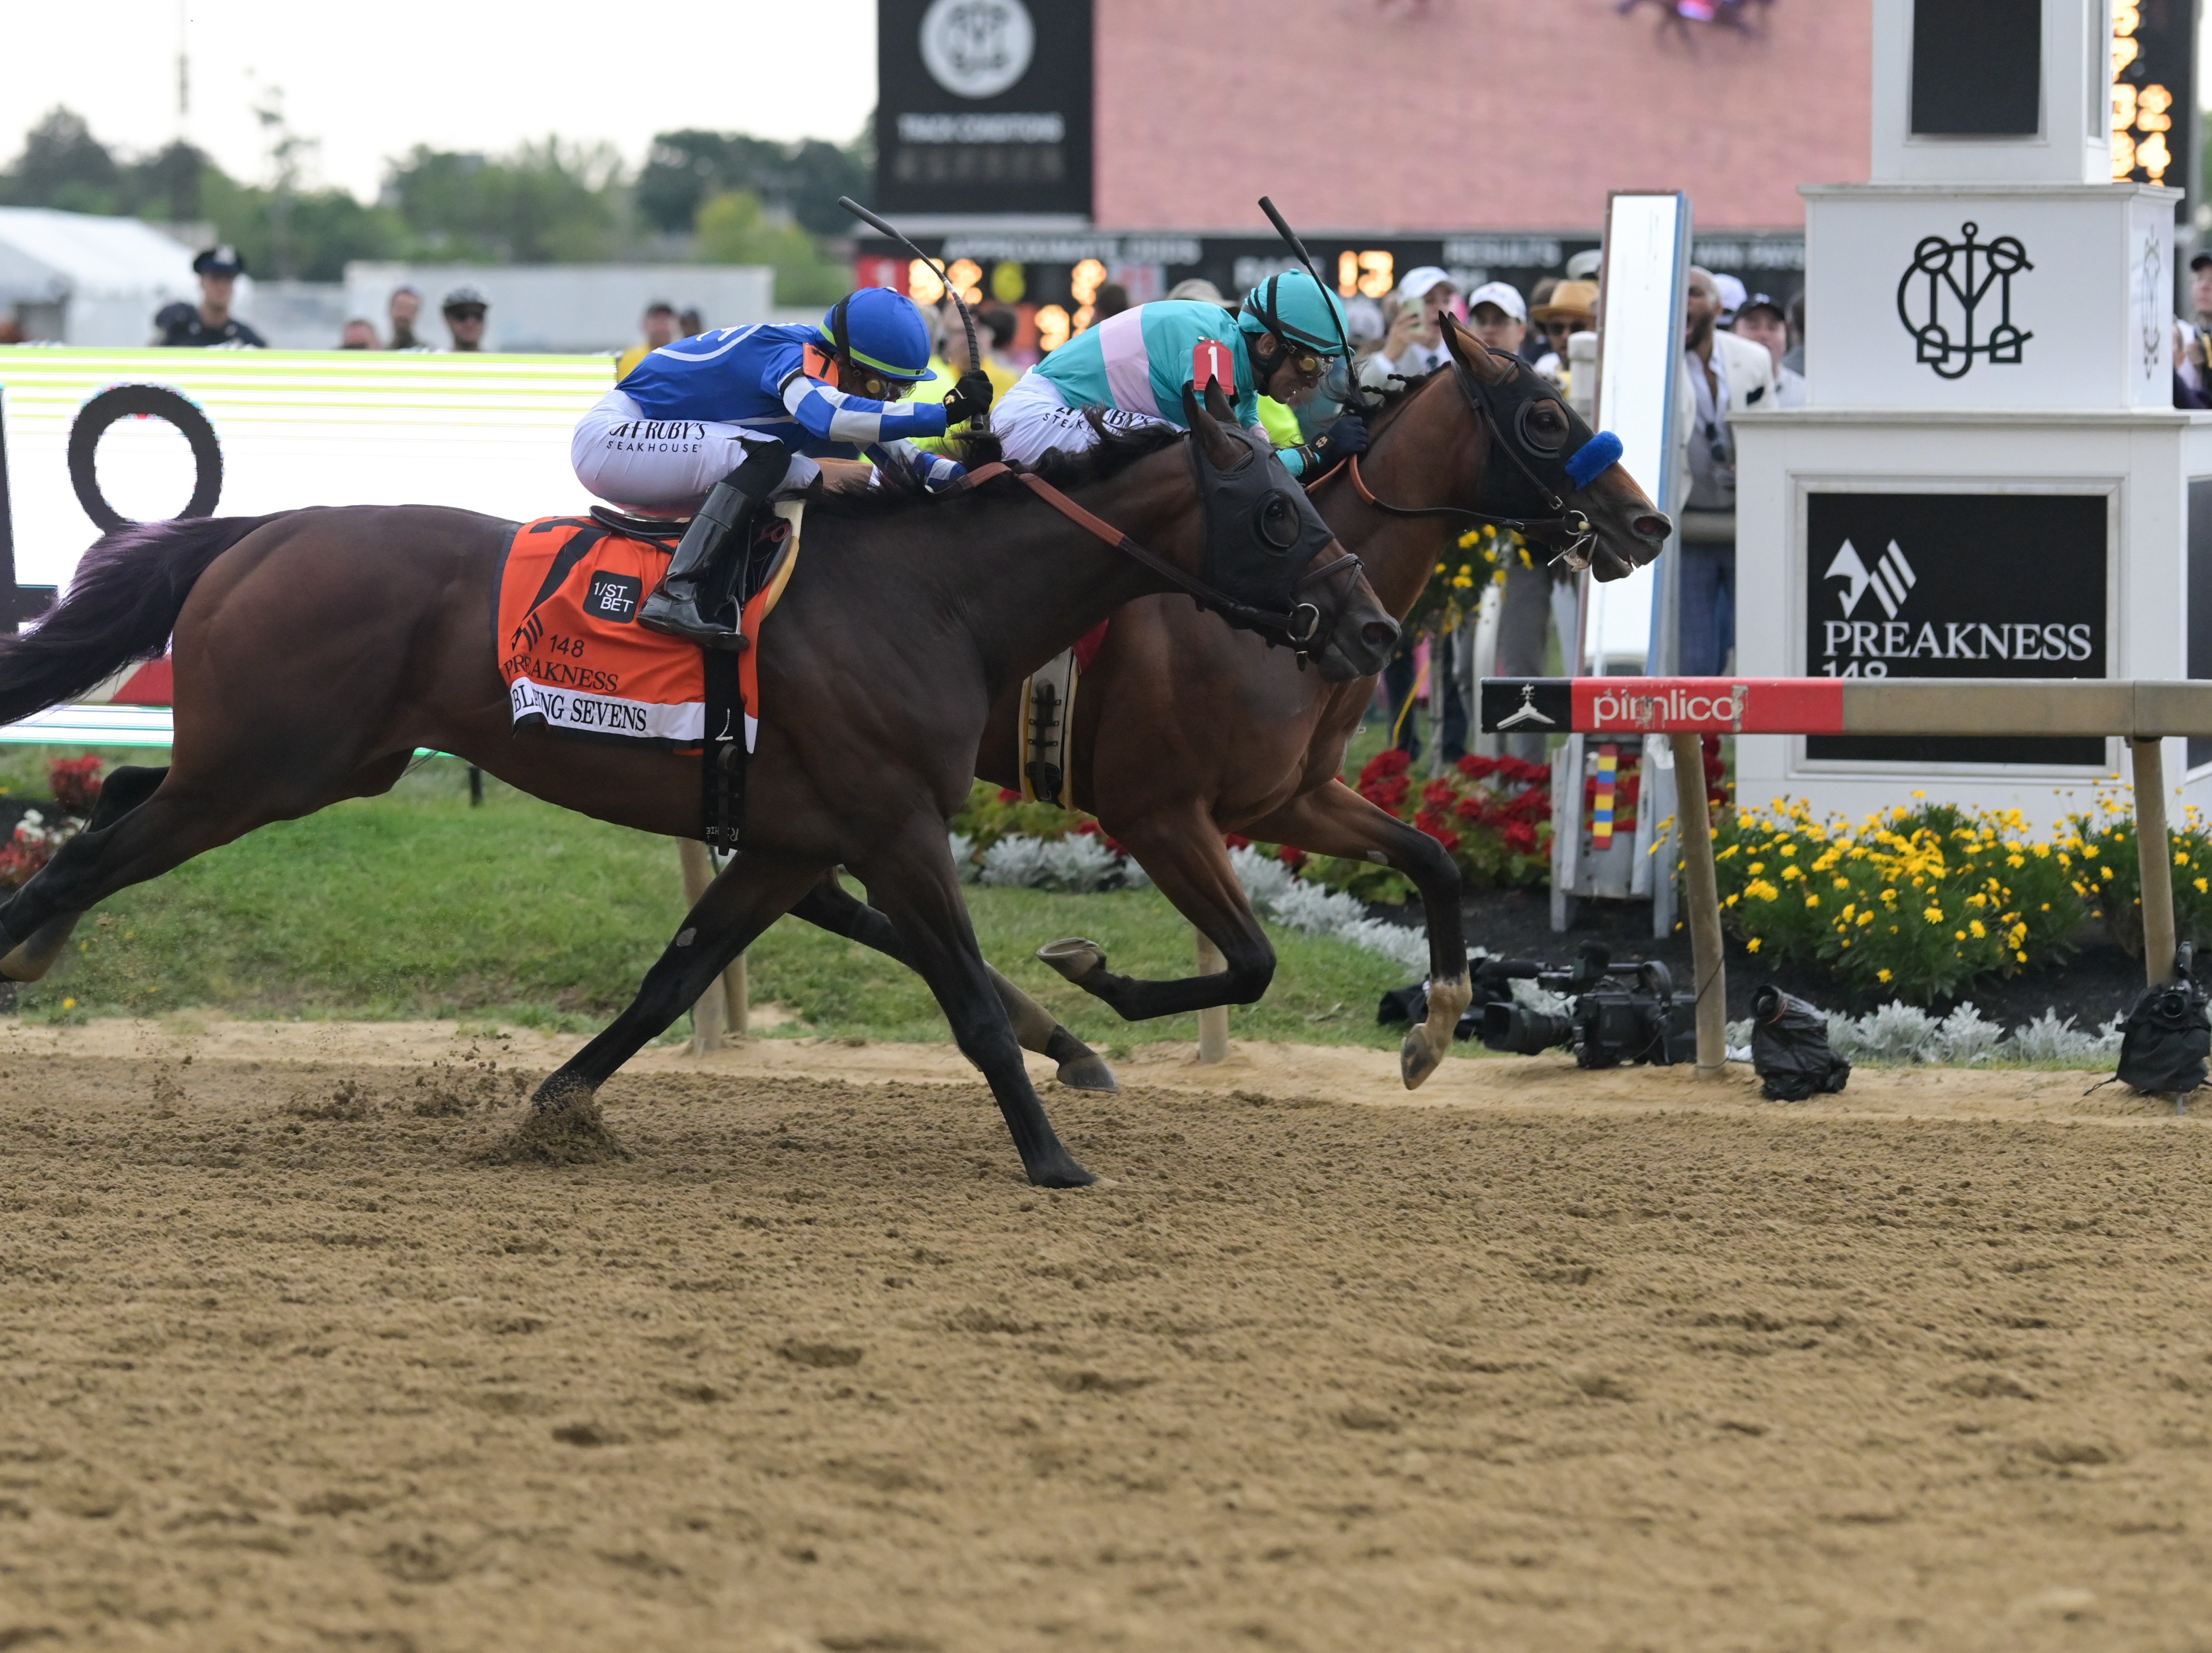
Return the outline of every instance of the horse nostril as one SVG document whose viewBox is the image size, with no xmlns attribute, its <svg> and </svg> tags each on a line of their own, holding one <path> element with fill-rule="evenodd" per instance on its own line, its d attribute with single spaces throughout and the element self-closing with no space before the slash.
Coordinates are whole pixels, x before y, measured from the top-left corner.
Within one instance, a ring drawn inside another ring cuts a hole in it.
<svg viewBox="0 0 2212 1653">
<path fill-rule="evenodd" d="M 1670 519 L 1662 514 L 1652 513 L 1639 515 L 1633 520 L 1632 526 L 1632 532 L 1640 538 L 1654 541 L 1663 541 L 1671 534 L 1673 526 Z"/>
<path fill-rule="evenodd" d="M 1360 635 L 1362 641 L 1370 649 L 1379 653 L 1387 651 L 1395 646 L 1400 635 L 1400 627 L 1388 620 L 1371 620 L 1363 625 Z"/>
</svg>

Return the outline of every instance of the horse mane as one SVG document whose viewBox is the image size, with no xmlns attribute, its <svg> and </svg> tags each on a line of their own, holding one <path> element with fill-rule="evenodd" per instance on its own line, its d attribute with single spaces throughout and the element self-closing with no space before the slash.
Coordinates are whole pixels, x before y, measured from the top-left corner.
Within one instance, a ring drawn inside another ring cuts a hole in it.
<svg viewBox="0 0 2212 1653">
<path fill-rule="evenodd" d="M 1011 470 L 1034 473 L 1064 490 L 1111 478 L 1144 459 L 1182 441 L 1187 434 L 1170 426 L 1150 425 L 1129 431 L 1106 425 L 1097 409 L 1083 410 L 1099 439 L 1094 447 L 1078 454 L 1051 449 L 1035 465 L 1008 464 Z M 876 485 L 864 489 L 833 492 L 817 483 L 808 496 L 809 510 L 842 518 L 876 519 L 978 496 L 966 489 L 928 490 L 921 468 L 894 452 L 876 465 Z M 1000 459 L 1000 447 L 994 436 L 959 438 L 956 457 L 970 470 Z M 984 494 L 997 491 L 995 483 L 985 485 Z"/>
<path fill-rule="evenodd" d="M 1370 438 L 1391 423 L 1410 402 L 1434 380 L 1447 371 L 1447 367 L 1440 366 L 1409 379 L 1393 374 L 1391 382 L 1382 387 L 1367 387 L 1368 395 L 1380 398 L 1378 405 L 1365 416 L 1369 424 Z"/>
</svg>

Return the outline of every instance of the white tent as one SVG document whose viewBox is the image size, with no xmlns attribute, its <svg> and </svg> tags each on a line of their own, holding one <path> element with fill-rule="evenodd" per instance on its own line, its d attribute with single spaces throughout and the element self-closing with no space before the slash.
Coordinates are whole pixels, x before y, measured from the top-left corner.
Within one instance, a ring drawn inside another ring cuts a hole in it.
<svg viewBox="0 0 2212 1653">
<path fill-rule="evenodd" d="M 31 336 L 75 345 L 137 346 L 149 342 L 155 311 L 175 300 L 198 301 L 198 286 L 191 269 L 191 251 L 138 220 L 41 209 L 0 207 L 0 309 L 14 308 Z"/>
</svg>

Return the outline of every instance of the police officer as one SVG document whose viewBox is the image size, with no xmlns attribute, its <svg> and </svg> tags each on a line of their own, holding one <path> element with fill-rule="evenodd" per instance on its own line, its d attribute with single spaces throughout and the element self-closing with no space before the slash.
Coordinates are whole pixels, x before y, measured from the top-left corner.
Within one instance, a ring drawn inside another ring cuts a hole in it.
<svg viewBox="0 0 2212 1653">
<path fill-rule="evenodd" d="M 165 307 L 155 318 L 158 345 L 174 347 L 266 348 L 266 342 L 253 328 L 229 314 L 237 277 L 245 271 L 245 263 L 234 246 L 224 244 L 199 252 L 191 265 L 201 283 L 203 299 L 197 307 L 180 301 Z"/>
<path fill-rule="evenodd" d="M 465 285 L 451 290 L 442 302 L 442 314 L 453 340 L 452 348 L 456 352 L 480 352 L 483 348 L 488 308 L 487 299 L 475 288 Z"/>
</svg>

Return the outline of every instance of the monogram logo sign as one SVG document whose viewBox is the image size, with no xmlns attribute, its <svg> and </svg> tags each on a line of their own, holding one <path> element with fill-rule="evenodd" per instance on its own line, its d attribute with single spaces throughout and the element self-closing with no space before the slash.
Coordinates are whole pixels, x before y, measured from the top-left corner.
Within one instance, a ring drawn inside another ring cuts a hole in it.
<svg viewBox="0 0 2212 1653">
<path fill-rule="evenodd" d="M 1916 246 L 1912 262 L 1899 280 L 1895 303 L 1901 323 L 1916 341 L 1916 359 L 1948 380 L 1965 377 L 1979 356 L 1993 365 L 2019 365 L 2024 343 L 2034 335 L 2017 328 L 2011 318 L 2013 277 L 2033 268 L 2019 238 L 2005 235 L 1984 243 L 1978 240 L 1978 225 L 1970 221 L 1962 224 L 1960 239 L 1954 242 L 1939 235 L 1925 237 Z"/>
<path fill-rule="evenodd" d="M 2141 368 L 2143 378 L 2158 378 L 2172 347 L 2169 341 L 2162 298 L 2165 283 L 2163 237 L 2154 230 L 2145 236 L 2137 268 L 2136 307 L 2140 319 Z"/>
</svg>

